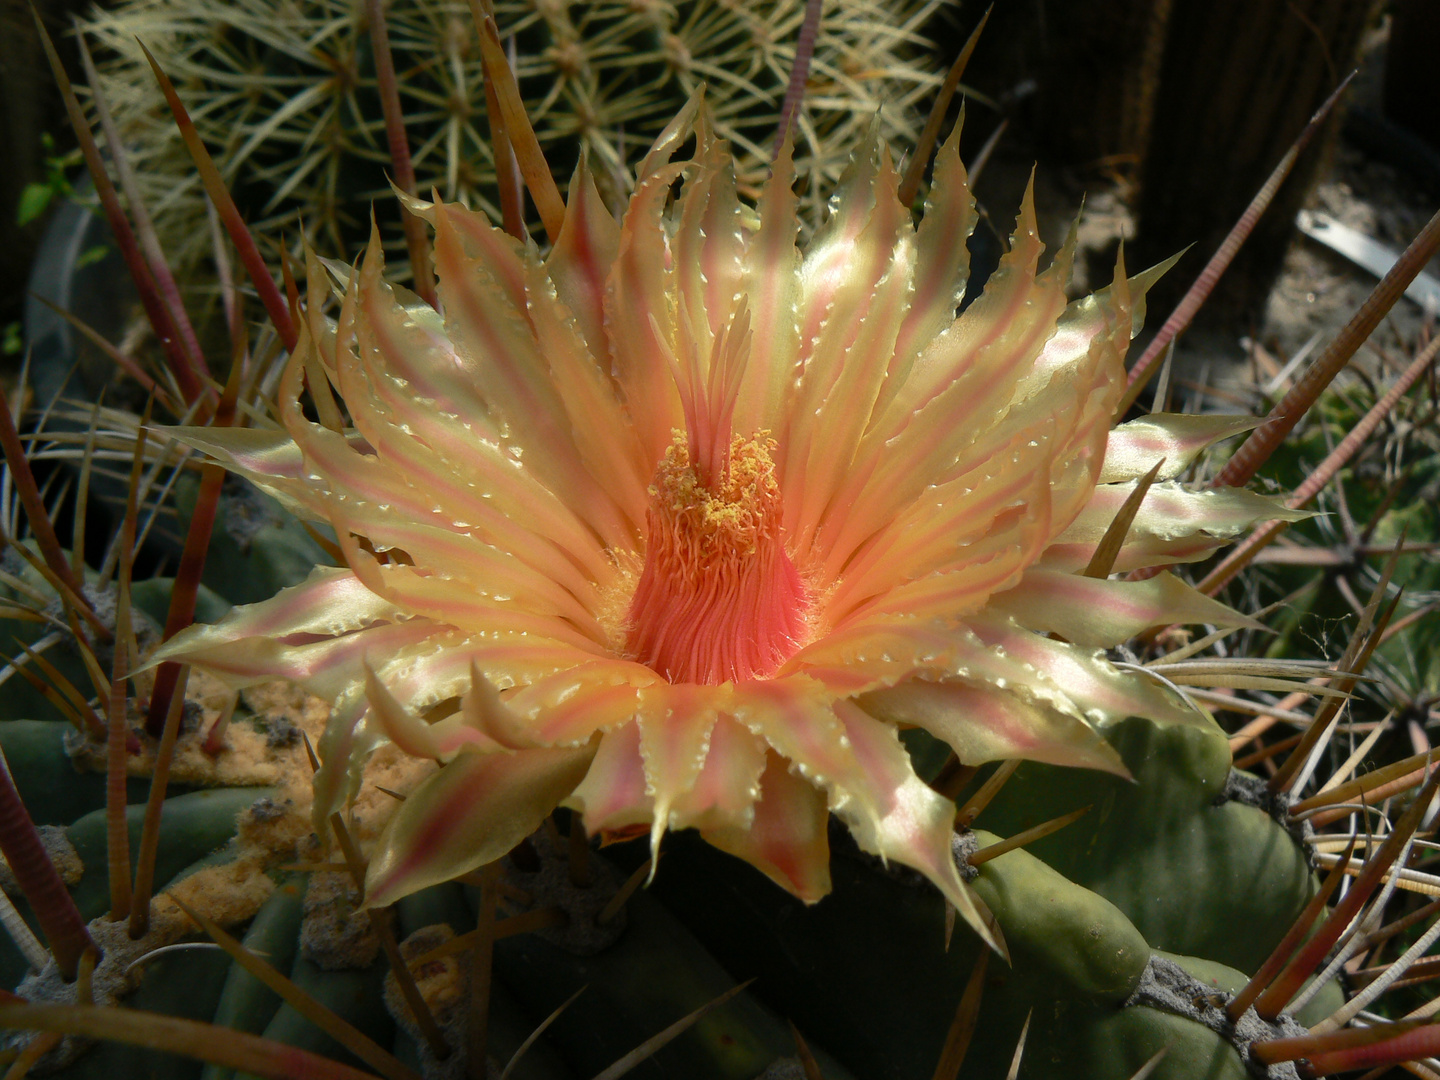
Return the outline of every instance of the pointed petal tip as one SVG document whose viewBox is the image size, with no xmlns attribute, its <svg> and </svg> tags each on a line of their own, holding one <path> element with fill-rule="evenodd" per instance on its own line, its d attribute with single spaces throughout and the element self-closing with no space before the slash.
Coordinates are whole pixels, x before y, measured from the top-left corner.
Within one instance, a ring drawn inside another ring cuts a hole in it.
<svg viewBox="0 0 1440 1080">
<path fill-rule="evenodd" d="M 960 877 L 957 871 L 948 886 L 940 881 L 934 881 L 942 893 L 966 922 L 976 933 L 984 944 L 999 956 L 1008 966 L 1013 964 L 1004 935 L 997 919 L 984 902 Z"/>
<path fill-rule="evenodd" d="M 591 748 L 533 750 L 501 755 L 463 753 L 416 788 L 396 810 L 378 840 L 366 874 L 364 908 L 384 907 L 427 886 L 445 882 L 504 856 L 523 839 L 531 834 L 582 779 L 594 754 Z"/>
</svg>

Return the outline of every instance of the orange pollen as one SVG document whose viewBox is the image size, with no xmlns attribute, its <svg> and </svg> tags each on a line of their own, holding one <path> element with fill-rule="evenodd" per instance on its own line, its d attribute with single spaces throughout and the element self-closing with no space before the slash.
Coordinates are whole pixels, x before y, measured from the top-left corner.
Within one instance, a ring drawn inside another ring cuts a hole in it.
<svg viewBox="0 0 1440 1080">
<path fill-rule="evenodd" d="M 752 680 L 770 675 L 799 648 L 806 636 L 810 595 L 783 545 L 780 496 L 771 455 L 774 443 L 766 438 L 732 438 L 726 465 L 707 485 L 691 464 L 685 436 L 679 434 L 657 469 L 650 493 L 645 564 L 627 615 L 626 653 L 671 681 L 707 684 Z"/>
</svg>

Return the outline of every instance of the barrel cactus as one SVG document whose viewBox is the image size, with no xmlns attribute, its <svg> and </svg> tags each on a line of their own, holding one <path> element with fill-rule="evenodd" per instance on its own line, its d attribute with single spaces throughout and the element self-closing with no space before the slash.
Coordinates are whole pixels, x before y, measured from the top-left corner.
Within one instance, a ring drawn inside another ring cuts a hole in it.
<svg viewBox="0 0 1440 1080">
<path fill-rule="evenodd" d="M 219 1075 L 529 1076 L 910 1077 L 1298 1077 L 1411 1058 L 1435 1045 L 1414 1023 L 1342 1030 L 1404 967 L 1347 1001 L 1332 976 L 1352 956 L 1407 929 L 1378 925 L 1437 786 L 1424 755 L 1364 776 L 1298 798 L 1395 606 L 1385 571 L 1337 668 L 1206 651 L 1263 627 L 1173 573 L 1264 523 L 1305 519 L 1303 504 L 1194 480 L 1214 444 L 1256 425 L 1248 418 L 1157 413 L 1118 425 L 1128 347 L 1157 268 L 1067 302 L 1073 235 L 1045 268 L 1028 194 L 1001 266 L 963 312 L 973 207 L 955 133 L 943 145 L 918 225 L 884 140 L 873 127 L 840 177 L 825 223 L 802 242 L 791 134 L 752 203 L 704 95 L 696 93 L 641 158 L 626 210 L 613 214 L 584 162 L 561 200 L 552 178 L 526 173 L 549 246 L 448 198 L 404 199 L 434 233 L 437 306 L 388 281 L 378 229 L 355 266 L 308 254 L 303 292 L 254 277 L 285 348 L 274 381 L 236 364 L 226 388 L 197 386 L 187 426 L 129 420 L 132 485 L 186 446 L 201 474 L 189 535 L 204 537 L 227 469 L 268 524 L 211 544 L 209 612 L 189 543 L 175 583 L 132 583 L 136 499 L 96 580 L 62 550 L 9 423 L 5 456 L 33 533 L 6 612 L 68 633 L 107 707 L 95 710 L 58 665 L 23 664 L 80 730 L 11 718 L 0 732 L 13 779 L 0 778 L 0 844 L 54 958 L 12 921 L 26 976 L 0 1004 L 17 1053 L 70 1071 L 139 1069 L 81 1051 L 77 1035 L 189 1053 Z M 1238 771 L 1207 702 L 1309 722 L 1292 755 L 1265 779 Z M 1363 861 L 1313 830 L 1425 782 Z M 134 628 L 149 595 L 167 640 L 143 655 Z M 1318 697 L 1316 715 L 1220 691 Z M 254 597 L 256 565 L 289 567 L 274 597 Z M 126 809 L 129 773 L 151 777 L 149 812 Z M 141 859 L 133 904 L 125 837 L 132 815 Z M 245 398 L 247 426 L 234 425 L 240 391 L 273 381 L 274 398 Z M 206 936 L 222 950 L 160 950 Z M 28 605 L 50 588 L 60 616 Z M 180 605 L 210 617 L 178 630 Z M 1345 872 L 1355 883 L 1325 916 Z M 171 677 L 185 692 L 159 709 Z"/>
<path fill-rule="evenodd" d="M 241 4 L 186 0 L 130 0 L 94 12 L 80 27 L 102 54 L 103 83 L 151 203 L 162 211 L 162 238 L 175 258 L 192 266 L 208 252 L 203 197 L 181 140 L 167 120 L 138 40 L 148 46 L 185 92 L 198 126 L 257 229 L 270 237 L 306 235 L 321 251 L 344 252 L 364 242 L 373 203 L 392 222 L 396 219 L 386 173 L 393 173 L 379 97 L 367 5 L 356 0 L 245 0 Z M 715 125 L 736 150 L 741 181 L 752 192 L 766 176 L 806 6 L 799 1 L 565 4 L 504 0 L 495 6 L 496 21 L 517 41 L 516 71 L 546 157 L 566 171 L 585 153 L 611 206 L 624 205 L 631 170 L 657 133 L 701 83 L 708 83 Z M 898 5 L 846 0 L 826 5 L 816 38 L 796 163 L 812 180 L 809 219 L 816 220 L 855 140 L 878 113 L 886 140 L 897 150 L 913 144 L 919 129 L 916 107 L 939 82 L 924 33 L 940 5 L 936 0 L 908 0 Z M 486 123 L 481 60 L 467 0 L 425 0 L 384 5 L 419 189 L 498 214 L 492 144 Z"/>
</svg>

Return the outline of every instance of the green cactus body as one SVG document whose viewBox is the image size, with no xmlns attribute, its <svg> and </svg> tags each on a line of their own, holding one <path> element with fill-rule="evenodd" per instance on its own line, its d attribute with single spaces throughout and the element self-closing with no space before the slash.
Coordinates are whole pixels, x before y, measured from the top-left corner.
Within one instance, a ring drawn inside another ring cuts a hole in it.
<svg viewBox="0 0 1440 1080">
<path fill-rule="evenodd" d="M 165 247 L 183 265 L 196 266 L 209 247 L 201 192 L 136 40 L 144 41 L 171 76 L 256 230 L 268 236 L 305 234 L 320 250 L 355 250 L 366 240 L 372 208 L 384 218 L 398 213 L 387 186 L 390 164 L 364 5 L 347 0 L 251 0 L 221 4 L 199 0 L 131 0 L 91 17 L 82 29 L 111 55 L 102 82 L 164 231 Z M 542 147 L 557 175 L 565 176 L 587 154 L 613 202 L 628 194 L 628 169 L 701 83 L 707 83 L 718 132 L 734 144 L 742 184 L 758 186 L 768 168 L 804 5 L 799 0 L 564 3 L 506 0 L 496 5 L 497 24 L 519 44 L 518 77 Z M 859 135 L 878 113 L 885 138 L 899 151 L 913 146 L 920 127 L 916 106 L 940 81 L 922 34 L 938 0 L 906 0 L 898 6 L 848 2 L 828 8 L 821 22 L 797 146 L 801 167 L 812 172 L 812 225 Z M 483 207 L 499 220 L 478 42 L 465 0 L 387 4 L 387 22 L 419 190 Z"/>
<path fill-rule="evenodd" d="M 1231 758 L 1224 736 L 1187 728 L 1163 728 L 1141 721 L 1127 721 L 1109 735 L 1137 782 L 1085 771 L 1026 764 L 1020 768 L 981 817 L 986 827 L 1007 836 L 1081 806 L 1092 805 L 1091 812 L 1070 826 L 1035 843 L 1030 850 L 1068 878 L 1107 898 L 1127 915 L 1153 947 L 1252 971 L 1263 961 L 1315 891 L 1306 852 L 1267 814 L 1232 800 L 1215 805 L 1224 796 Z"/>
<path fill-rule="evenodd" d="M 242 941 L 246 948 L 264 958 L 279 971 L 288 972 L 294 961 L 303 909 L 303 886 L 297 880 L 282 881 L 256 915 Z M 281 1002 L 279 996 L 253 975 L 238 967 L 231 967 L 225 977 L 222 989 L 213 1012 L 213 1022 L 232 1029 L 258 1034 L 279 1009 Z M 207 1065 L 201 1072 L 202 1080 L 233 1080 L 233 1071 Z"/>
<path fill-rule="evenodd" d="M 1241 986 L 1291 924 L 1316 887 L 1302 847 L 1264 811 L 1234 802 L 1214 805 L 1229 770 L 1224 740 L 1200 731 L 1129 721 L 1109 733 L 1136 780 L 1024 764 L 981 817 L 1005 836 L 1088 803 L 1096 807 L 1079 821 L 1025 849 L 985 862 L 973 886 L 1001 923 L 1014 962 L 1010 968 L 992 957 L 980 1013 L 980 1032 L 965 1061 L 965 1077 L 1004 1077 L 1026 1016 L 1032 1017 L 1022 1076 L 1126 1080 L 1161 1047 L 1174 1047 L 1154 1076 L 1183 1080 L 1250 1076 L 1231 1044 L 1194 1020 L 1130 1001 L 1152 956 L 1174 959 L 1203 985 L 1231 993 Z M 700 844 L 674 837 L 653 892 L 682 919 L 736 978 L 758 976 L 757 994 L 781 1008 L 859 1075 L 907 1080 L 929 1076 L 978 952 L 976 939 L 959 932 L 947 951 L 942 947 L 943 903 L 905 871 L 889 872 L 859 853 L 834 859 L 835 895 L 811 909 L 775 892 L 757 875 Z M 1340 990 L 1332 986 L 1310 1003 L 1303 1019 L 1316 1021 L 1340 1005 Z M 975 832 L 980 848 L 999 840 L 993 833 Z M 1247 886 L 1237 899 L 1235 880 Z"/>
</svg>

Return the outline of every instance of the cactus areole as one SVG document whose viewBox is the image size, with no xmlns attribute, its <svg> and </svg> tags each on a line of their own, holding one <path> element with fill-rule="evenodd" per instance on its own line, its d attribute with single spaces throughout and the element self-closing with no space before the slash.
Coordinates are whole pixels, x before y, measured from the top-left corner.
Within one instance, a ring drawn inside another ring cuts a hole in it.
<svg viewBox="0 0 1440 1080">
<path fill-rule="evenodd" d="M 1254 522 L 1282 511 L 1249 491 L 1192 492 L 1172 479 L 1222 428 L 1158 417 L 1110 431 L 1125 379 L 1122 361 L 1154 270 L 1067 303 L 1073 236 L 1045 268 L 1028 193 L 1008 252 L 980 298 L 960 315 L 975 210 L 953 135 L 940 152 L 923 219 L 898 200 L 899 177 L 878 138 L 859 150 L 835 192 L 828 220 L 802 252 L 788 144 L 753 208 L 738 197 L 731 158 L 697 97 L 668 128 L 641 165 L 630 206 L 617 221 L 582 165 L 572 182 L 562 230 L 547 253 L 454 202 L 410 203 L 434 231 L 440 310 L 385 282 L 379 240 L 373 239 L 333 319 L 321 312 L 332 281 L 312 257 L 307 318 L 280 392 L 280 428 L 178 430 L 177 436 L 333 530 L 347 563 L 170 641 L 158 658 L 192 663 L 240 686 L 284 676 L 333 702 L 314 809 L 322 820 L 353 794 L 366 756 L 384 739 L 441 765 L 396 811 L 368 865 L 368 902 L 379 905 L 499 858 L 561 804 L 581 813 L 586 830 L 615 837 L 691 827 L 808 902 L 830 890 L 827 814 L 839 815 L 865 849 L 923 872 L 991 945 L 1004 948 L 988 910 L 958 873 L 950 851 L 955 807 L 917 778 L 897 731 L 922 726 L 969 764 L 1017 757 L 1125 773 L 1102 731 L 1127 716 L 1210 727 L 1211 719 L 1164 684 L 1109 662 L 1102 651 L 1157 623 L 1246 621 L 1167 574 L 1131 583 L 1081 574 L 1137 479 L 1166 459 L 1113 564 L 1116 571 L 1200 558 Z"/>
</svg>

